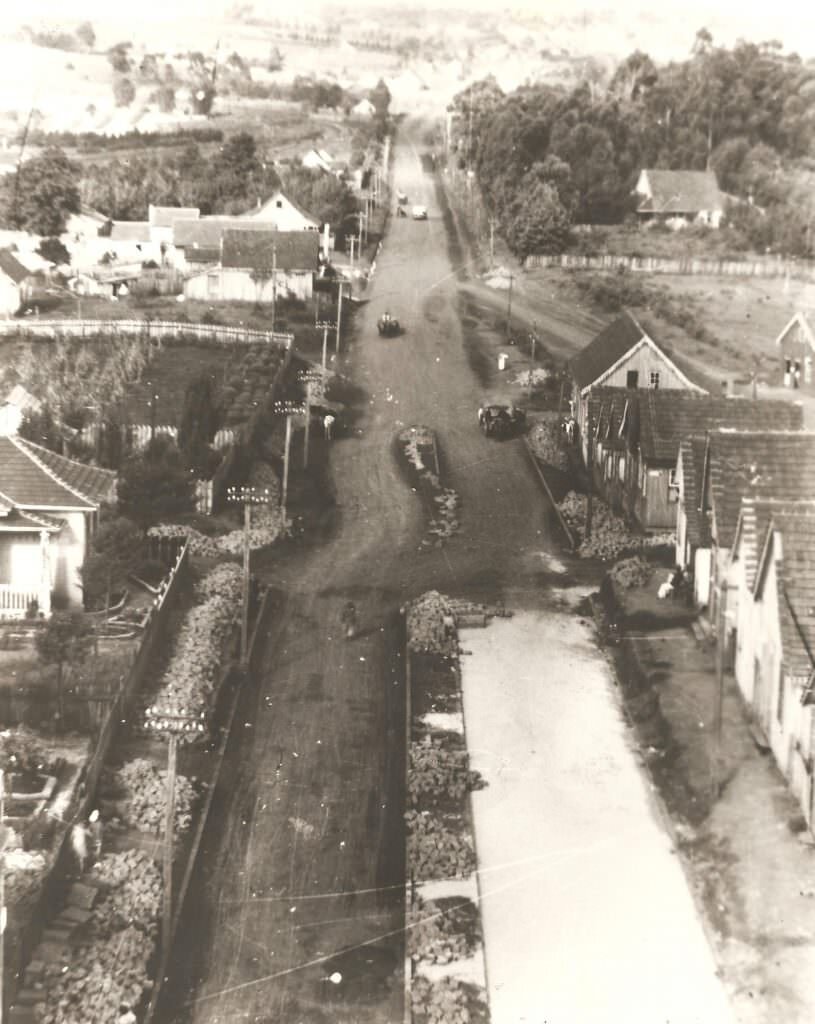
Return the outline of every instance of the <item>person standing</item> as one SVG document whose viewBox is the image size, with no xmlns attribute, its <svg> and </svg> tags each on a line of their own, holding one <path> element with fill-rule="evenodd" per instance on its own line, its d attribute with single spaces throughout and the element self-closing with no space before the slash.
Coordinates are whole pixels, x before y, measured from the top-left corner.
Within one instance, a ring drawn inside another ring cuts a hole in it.
<svg viewBox="0 0 815 1024">
<path fill-rule="evenodd" d="M 84 872 L 86 863 L 88 856 L 88 833 L 85 825 L 81 823 L 77 823 L 72 827 L 70 835 L 71 848 L 77 863 L 78 873 L 81 876 Z"/>
<path fill-rule="evenodd" d="M 94 862 L 100 857 L 102 849 L 102 825 L 98 809 L 94 809 L 89 816 L 88 823 L 88 834 L 90 842 L 90 852 Z"/>
<path fill-rule="evenodd" d="M 335 422 L 335 418 L 331 413 L 327 413 L 324 417 L 323 423 L 324 427 L 325 439 L 328 441 L 332 440 L 333 428 Z"/>
</svg>

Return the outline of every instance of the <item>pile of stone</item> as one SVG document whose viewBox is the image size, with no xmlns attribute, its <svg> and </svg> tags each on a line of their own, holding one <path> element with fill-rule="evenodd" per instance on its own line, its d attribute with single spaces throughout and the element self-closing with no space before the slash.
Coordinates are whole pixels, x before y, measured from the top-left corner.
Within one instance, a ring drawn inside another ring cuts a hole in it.
<svg viewBox="0 0 815 1024">
<path fill-rule="evenodd" d="M 562 442 L 562 432 L 558 421 L 551 419 L 536 421 L 527 436 L 529 443 L 535 455 L 544 462 L 556 468 L 564 471 L 569 468 L 569 459 Z"/>
<path fill-rule="evenodd" d="M 565 521 L 579 542 L 577 552 L 580 557 L 612 561 L 624 554 L 670 545 L 674 542 L 674 534 L 668 533 L 643 535 L 632 531 L 621 517 L 614 514 L 606 503 L 595 497 L 592 503 L 591 533 L 588 539 L 584 539 L 586 526 L 587 496 L 570 491 L 558 505 Z"/>
</svg>

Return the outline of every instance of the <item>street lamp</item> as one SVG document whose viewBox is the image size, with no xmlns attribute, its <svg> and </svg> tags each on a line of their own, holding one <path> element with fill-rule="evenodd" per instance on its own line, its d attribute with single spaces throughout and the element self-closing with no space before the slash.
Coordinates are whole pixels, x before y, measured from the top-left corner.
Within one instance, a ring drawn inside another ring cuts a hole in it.
<svg viewBox="0 0 815 1024">
<path fill-rule="evenodd" d="M 168 757 L 164 830 L 164 848 L 163 869 L 164 883 L 162 929 L 162 949 L 164 958 L 169 957 L 172 927 L 172 891 L 173 839 L 175 808 L 175 786 L 178 737 L 182 735 L 202 735 L 205 730 L 205 711 L 196 714 L 188 713 L 171 706 L 161 707 L 154 705 L 146 708 L 145 726 L 147 730 L 168 737 Z"/>
<path fill-rule="evenodd" d="M 243 504 L 244 510 L 243 580 L 243 606 L 241 636 L 241 667 L 245 669 L 248 662 L 248 635 L 250 568 L 250 541 L 251 509 L 253 505 L 270 504 L 270 493 L 268 488 L 257 488 L 250 485 L 240 487 L 228 487 L 227 492 L 227 502 L 234 504 Z"/>
</svg>

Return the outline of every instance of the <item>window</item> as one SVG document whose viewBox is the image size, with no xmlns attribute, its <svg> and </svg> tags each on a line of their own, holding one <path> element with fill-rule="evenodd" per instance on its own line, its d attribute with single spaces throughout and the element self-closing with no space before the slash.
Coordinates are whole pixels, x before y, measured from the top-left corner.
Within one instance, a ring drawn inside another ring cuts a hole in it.
<svg viewBox="0 0 815 1024">
<path fill-rule="evenodd" d="M 281 209 L 283 208 L 283 203 L 281 199 L 277 199 L 279 200 L 276 200 L 276 208 Z"/>
<path fill-rule="evenodd" d="M 668 501 L 675 503 L 679 501 L 679 485 L 676 476 L 676 469 L 674 468 L 669 471 L 668 484 Z"/>
<path fill-rule="evenodd" d="M 211 299 L 215 299 L 219 298 L 219 275 L 216 273 L 211 273 L 207 275 L 207 297 Z"/>
<path fill-rule="evenodd" d="M 638 370 L 627 371 L 626 382 L 626 387 L 636 389 L 638 386 Z"/>
<path fill-rule="evenodd" d="M 660 375 L 658 371 L 650 371 L 649 378 L 649 384 L 652 389 L 659 389 Z"/>
</svg>

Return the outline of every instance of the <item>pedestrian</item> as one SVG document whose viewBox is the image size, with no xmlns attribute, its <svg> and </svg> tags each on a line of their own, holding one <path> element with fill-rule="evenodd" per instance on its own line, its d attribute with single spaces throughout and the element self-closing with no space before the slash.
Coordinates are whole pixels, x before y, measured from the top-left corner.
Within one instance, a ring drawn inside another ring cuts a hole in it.
<svg viewBox="0 0 815 1024">
<path fill-rule="evenodd" d="M 341 620 L 345 633 L 346 640 L 350 640 L 355 636 L 357 629 L 357 614 L 355 606 L 353 602 L 349 601 L 344 606 L 341 616 Z"/>
<path fill-rule="evenodd" d="M 88 832 L 90 841 L 90 850 L 94 862 L 100 857 L 102 848 L 102 825 L 98 809 L 94 809 L 89 816 Z"/>
<path fill-rule="evenodd" d="M 72 827 L 70 836 L 71 848 L 77 863 L 78 873 L 81 876 L 84 872 L 88 854 L 88 835 L 87 830 L 83 823 L 77 823 Z"/>
<path fill-rule="evenodd" d="M 119 1015 L 116 1024 L 137 1024 L 137 1018 L 129 1003 L 121 1003 L 119 1007 Z"/>
<path fill-rule="evenodd" d="M 331 413 L 327 413 L 324 417 L 323 421 L 325 438 L 329 442 L 332 438 L 333 427 L 335 422 L 335 418 Z"/>
</svg>

